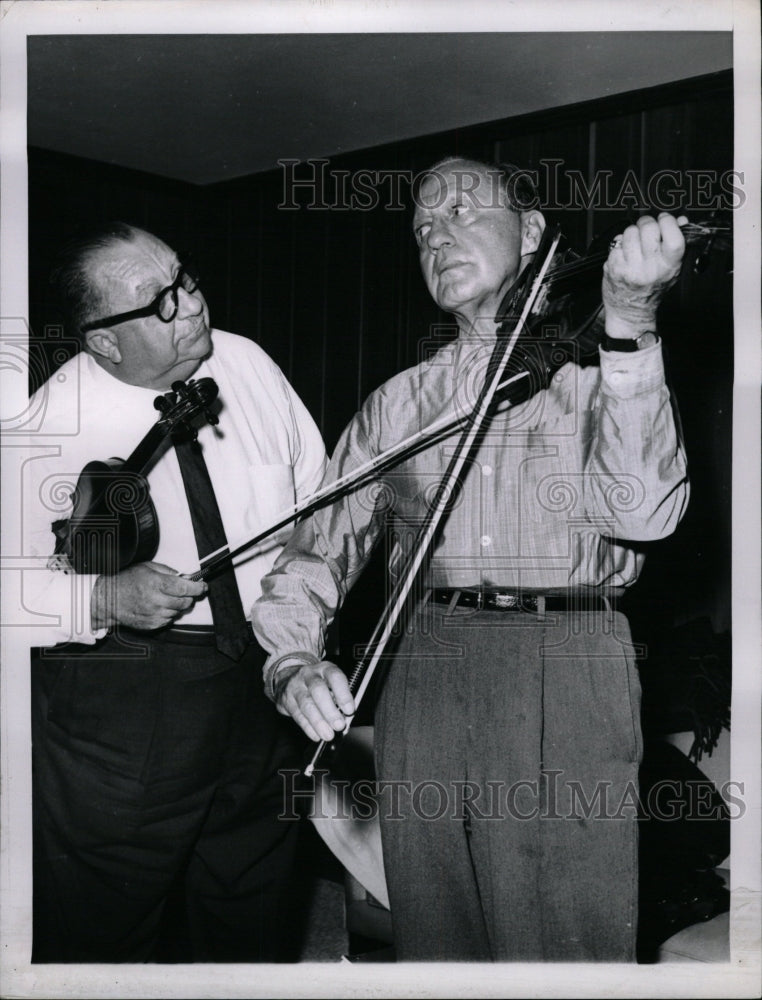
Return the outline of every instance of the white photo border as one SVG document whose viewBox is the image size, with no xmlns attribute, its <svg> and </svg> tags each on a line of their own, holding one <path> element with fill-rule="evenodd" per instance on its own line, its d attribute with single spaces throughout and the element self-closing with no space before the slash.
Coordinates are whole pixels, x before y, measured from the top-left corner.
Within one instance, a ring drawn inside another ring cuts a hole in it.
<svg viewBox="0 0 762 1000">
<path fill-rule="evenodd" d="M 733 443 L 733 681 L 731 763 L 733 780 L 744 782 L 745 816 L 732 824 L 731 962 L 727 964 L 672 964 L 651 966 L 567 965 L 300 964 L 292 966 L 178 965 L 159 966 L 31 965 L 31 812 L 30 697 L 24 630 L 3 628 L 0 684 L 2 771 L 0 882 L 0 959 L 4 997 L 297 997 L 401 996 L 733 997 L 760 995 L 760 735 L 762 616 L 760 551 L 760 381 L 762 345 L 760 315 L 760 28 L 757 0 L 631 0 L 625 4 L 599 0 L 480 0 L 463 6 L 443 0 L 363 0 L 293 0 L 289 2 L 218 0 L 212 19 L 209 0 L 109 0 L 24 0 L 0 3 L 0 146 L 0 223 L 0 421 L 7 426 L 24 410 L 28 385 L 23 343 L 28 319 L 26 117 L 26 37 L 61 34 L 231 34 L 324 32 L 607 31 L 734 31 L 735 167 L 743 171 L 746 202 L 735 218 L 735 365 Z M 2 622 L 13 622 L 13 587 L 8 585 L 14 562 L 18 499 L 12 474 L 3 475 Z M 9 440 L 3 454 L 3 472 L 12 470 L 13 446 Z"/>
</svg>

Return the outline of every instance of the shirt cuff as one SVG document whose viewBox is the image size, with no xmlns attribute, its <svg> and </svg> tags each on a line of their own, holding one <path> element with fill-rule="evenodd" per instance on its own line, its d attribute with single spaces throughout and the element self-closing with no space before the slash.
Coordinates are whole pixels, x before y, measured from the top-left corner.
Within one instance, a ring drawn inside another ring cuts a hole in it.
<svg viewBox="0 0 762 1000">
<path fill-rule="evenodd" d="M 23 607 L 39 618 L 40 624 L 32 624 L 29 628 L 30 645 L 48 648 L 65 643 L 93 645 L 109 633 L 107 628 L 93 629 L 91 611 L 93 589 L 98 576 L 94 575 L 45 569 L 39 573 L 29 571 L 29 582 L 23 591 Z"/>
<path fill-rule="evenodd" d="M 642 351 L 626 352 L 607 351 L 600 347 L 600 365 L 603 391 L 620 398 L 628 398 L 652 391 L 664 385 L 664 371 L 661 340 Z"/>
<path fill-rule="evenodd" d="M 274 687 L 276 675 L 281 668 L 295 664 L 304 665 L 316 665 L 322 661 L 313 654 L 299 651 L 288 653 L 276 658 L 269 658 L 266 662 L 263 670 L 264 680 L 264 689 L 267 696 L 271 701 L 275 702 Z"/>
</svg>

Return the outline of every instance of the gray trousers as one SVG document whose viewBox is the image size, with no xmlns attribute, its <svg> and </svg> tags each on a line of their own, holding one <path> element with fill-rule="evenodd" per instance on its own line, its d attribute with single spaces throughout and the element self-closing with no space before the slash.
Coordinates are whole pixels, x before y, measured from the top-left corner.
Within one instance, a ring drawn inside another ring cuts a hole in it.
<svg viewBox="0 0 762 1000">
<path fill-rule="evenodd" d="M 580 612 L 539 617 L 521 612 L 477 611 L 428 605 L 417 612 L 399 646 L 384 685 L 376 716 L 376 765 L 380 793 L 382 840 L 398 960 L 557 961 L 634 961 L 637 911 L 637 774 L 642 751 L 639 714 L 640 690 L 627 621 L 620 613 Z"/>
</svg>

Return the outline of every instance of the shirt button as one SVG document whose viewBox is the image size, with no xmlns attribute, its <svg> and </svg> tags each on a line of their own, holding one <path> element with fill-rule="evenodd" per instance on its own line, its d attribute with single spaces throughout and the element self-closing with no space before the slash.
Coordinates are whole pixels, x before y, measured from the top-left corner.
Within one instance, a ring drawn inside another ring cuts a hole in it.
<svg viewBox="0 0 762 1000">
<path fill-rule="evenodd" d="M 482 466 L 482 474 L 487 477 L 492 475 L 493 471 L 492 466 L 487 464 Z"/>
<path fill-rule="evenodd" d="M 492 542 L 491 536 L 483 535 L 480 540 L 482 547 L 488 547 Z"/>
</svg>

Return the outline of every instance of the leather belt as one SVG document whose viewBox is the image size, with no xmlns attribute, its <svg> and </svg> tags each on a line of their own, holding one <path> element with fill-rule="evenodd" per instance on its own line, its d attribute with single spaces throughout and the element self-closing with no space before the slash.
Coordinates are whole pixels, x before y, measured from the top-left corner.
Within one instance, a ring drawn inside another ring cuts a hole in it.
<svg viewBox="0 0 762 1000">
<path fill-rule="evenodd" d="M 175 625 L 153 632 L 134 633 L 142 639 L 149 639 L 153 641 L 174 643 L 179 645 L 200 646 L 216 646 L 216 635 L 214 626 L 200 625 L 190 626 Z M 254 635 L 251 623 L 247 622 L 250 641 L 254 641 Z"/>
<path fill-rule="evenodd" d="M 549 612 L 608 611 L 613 610 L 613 599 L 596 592 L 578 591 L 570 591 L 563 593 L 549 593 L 521 592 L 493 589 L 465 589 L 435 588 L 430 591 L 429 600 L 439 604 L 445 604 L 451 607 L 468 607 L 480 610 L 494 610 L 510 612 L 524 612 L 541 615 Z"/>
</svg>

